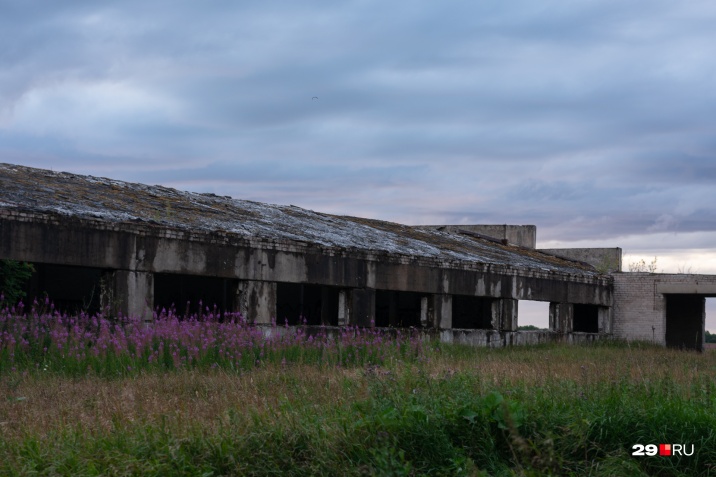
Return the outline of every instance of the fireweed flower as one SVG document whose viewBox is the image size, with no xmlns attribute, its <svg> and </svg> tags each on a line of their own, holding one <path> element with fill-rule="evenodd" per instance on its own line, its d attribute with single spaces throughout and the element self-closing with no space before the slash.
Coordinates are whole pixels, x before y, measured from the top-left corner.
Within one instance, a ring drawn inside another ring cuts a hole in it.
<svg viewBox="0 0 716 477">
<path fill-rule="evenodd" d="M 153 323 L 148 327 L 140 320 L 122 316 L 113 317 L 101 312 L 94 315 L 83 313 L 72 316 L 56 311 L 50 301 L 41 306 L 36 304 L 26 313 L 21 304 L 0 310 L 0 374 L 14 367 L 82 373 L 88 370 L 101 374 L 114 375 L 146 369 L 214 368 L 246 369 L 266 363 L 286 364 L 290 362 L 315 363 L 337 366 L 379 364 L 393 358 L 420 360 L 424 354 L 423 342 L 417 332 L 389 332 L 379 329 L 362 329 L 354 326 L 338 329 L 318 328 L 310 331 L 304 326 L 293 328 L 277 327 L 275 319 L 269 328 L 250 325 L 240 313 L 220 313 L 214 308 L 203 307 L 202 313 L 179 316 L 174 309 L 155 310 Z"/>
</svg>

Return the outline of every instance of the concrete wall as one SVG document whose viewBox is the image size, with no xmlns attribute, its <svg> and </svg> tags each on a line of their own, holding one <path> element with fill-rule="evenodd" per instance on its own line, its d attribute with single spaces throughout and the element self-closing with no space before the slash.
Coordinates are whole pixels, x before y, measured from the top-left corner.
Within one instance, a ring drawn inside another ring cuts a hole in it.
<svg viewBox="0 0 716 477">
<path fill-rule="evenodd" d="M 610 335 L 586 333 L 561 334 L 548 331 L 523 331 L 503 332 L 487 330 L 446 329 L 442 330 L 415 330 L 424 340 L 438 338 L 441 342 L 481 347 L 500 348 L 509 346 L 526 345 L 535 345 L 551 343 L 584 344 L 600 341 L 607 341 L 613 339 Z M 359 329 L 347 329 L 340 327 L 333 327 L 301 326 L 301 331 L 304 336 L 319 334 L 328 336 L 329 338 L 338 339 L 346 333 L 361 333 Z M 262 325 L 259 327 L 266 337 L 281 336 L 290 336 L 297 332 L 297 327 L 272 326 Z"/>
<path fill-rule="evenodd" d="M 306 243 L 240 239 L 218 233 L 206 234 L 144 225 L 118 224 L 68 218 L 60 220 L 56 217 L 3 210 L 0 219 L 0 257 L 42 263 L 75 265 L 128 272 L 143 279 L 126 284 L 123 278 L 117 290 L 134 290 L 123 302 L 123 312 L 139 312 L 145 317 L 147 308 L 152 306 L 152 291 L 136 288 L 143 283 L 151 289 L 151 278 L 141 274 L 172 273 L 236 279 L 262 283 L 282 282 L 327 285 L 353 290 L 344 297 L 344 315 L 348 315 L 351 323 L 368 324 L 372 318 L 370 310 L 375 301 L 375 290 L 413 291 L 432 297 L 432 320 L 441 327 L 450 328 L 449 303 L 451 295 L 479 296 L 612 306 L 611 278 L 592 275 L 573 275 L 569 273 L 472 262 L 461 262 L 345 250 L 329 249 Z M 264 321 L 273 312 L 270 303 L 275 303 L 275 289 L 255 285 L 250 289 L 240 288 L 247 295 L 237 301 L 249 313 Z"/>
<path fill-rule="evenodd" d="M 564 249 L 539 249 L 540 252 L 571 260 L 581 261 L 590 264 L 598 270 L 604 273 L 622 272 L 622 248 L 566 248 Z"/>
<path fill-rule="evenodd" d="M 667 296 L 674 294 L 698 296 L 716 296 L 716 275 L 666 274 L 638 273 L 627 273 L 614 273 L 614 283 L 613 332 L 616 337 L 633 340 L 643 340 L 652 341 L 658 344 L 666 345 Z"/>
<path fill-rule="evenodd" d="M 610 335 L 587 333 L 575 333 L 565 334 L 548 331 L 525 331 L 503 332 L 483 330 L 461 330 L 453 329 L 439 331 L 439 335 L 442 342 L 494 348 L 516 345 L 533 345 L 558 342 L 562 343 L 581 344 L 612 339 Z"/>
<path fill-rule="evenodd" d="M 497 240 L 506 240 L 511 244 L 534 249 L 536 246 L 536 226 L 532 225 L 431 225 L 420 227 L 443 228 L 446 230 L 457 232 L 461 230 L 487 236 Z"/>
</svg>

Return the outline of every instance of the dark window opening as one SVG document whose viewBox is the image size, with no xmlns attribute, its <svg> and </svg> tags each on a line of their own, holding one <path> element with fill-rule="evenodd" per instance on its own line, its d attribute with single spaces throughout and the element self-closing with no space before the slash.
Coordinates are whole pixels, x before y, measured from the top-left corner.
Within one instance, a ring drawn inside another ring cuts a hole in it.
<svg viewBox="0 0 716 477">
<path fill-rule="evenodd" d="M 331 325 L 336 326 L 338 322 L 338 304 L 339 288 L 317 285 L 286 283 L 277 283 L 277 322 L 280 326 L 286 323 L 291 326 L 303 324 L 314 325 Z"/>
<path fill-rule="evenodd" d="M 492 304 L 494 300 L 493 298 L 458 295 L 453 295 L 452 300 L 452 327 L 460 329 L 493 329 L 492 318 Z"/>
<path fill-rule="evenodd" d="M 35 299 L 42 306 L 47 295 L 57 310 L 71 314 L 82 312 L 96 315 L 100 310 L 101 280 L 104 270 L 97 268 L 56 265 L 37 263 L 33 263 L 35 271 L 25 286 L 26 297 L 24 301 L 26 305 L 31 305 Z"/>
<path fill-rule="evenodd" d="M 577 304 L 573 304 L 573 332 L 599 333 L 599 306 L 595 305 Z"/>
<path fill-rule="evenodd" d="M 173 308 L 179 316 L 205 313 L 207 306 L 212 313 L 216 307 L 217 312 L 229 312 L 234 311 L 234 304 L 238 281 L 230 279 L 191 275 L 169 274 L 154 274 L 154 300 L 155 308 L 161 311 L 163 309 L 169 310 Z"/>
<path fill-rule="evenodd" d="M 376 303 L 375 326 L 380 327 L 400 327 L 404 328 L 421 326 L 421 302 L 422 294 L 414 292 L 407 292 L 376 290 Z"/>
</svg>

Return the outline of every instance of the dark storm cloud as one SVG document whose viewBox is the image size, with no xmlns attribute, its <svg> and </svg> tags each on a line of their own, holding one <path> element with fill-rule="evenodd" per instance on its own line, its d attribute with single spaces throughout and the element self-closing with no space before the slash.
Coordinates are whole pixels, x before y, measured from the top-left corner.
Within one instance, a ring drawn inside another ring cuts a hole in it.
<svg viewBox="0 0 716 477">
<path fill-rule="evenodd" d="M 655 234 L 716 231 L 713 198 L 716 117 L 715 5 L 707 1 L 478 2 L 383 2 L 358 0 L 349 2 L 77 2 L 6 2 L 0 10 L 0 148 L 3 161 L 175 186 L 273 202 L 287 202 L 323 210 L 415 223 L 457 222 L 536 223 L 543 238 L 573 240 Z"/>
</svg>

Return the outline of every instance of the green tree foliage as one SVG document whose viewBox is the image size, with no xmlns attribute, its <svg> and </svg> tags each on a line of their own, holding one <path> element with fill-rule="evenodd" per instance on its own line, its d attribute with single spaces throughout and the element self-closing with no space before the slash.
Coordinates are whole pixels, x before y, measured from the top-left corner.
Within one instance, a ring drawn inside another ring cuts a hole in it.
<svg viewBox="0 0 716 477">
<path fill-rule="evenodd" d="M 13 260 L 0 260 L 0 292 L 4 297 L 4 301 L 9 304 L 15 304 L 26 295 L 23 289 L 24 285 L 34 272 L 34 268 L 31 264 L 24 262 L 20 262 Z"/>
<path fill-rule="evenodd" d="M 715 334 L 711 334 L 708 330 L 706 330 L 705 335 L 705 342 L 708 343 L 716 343 L 716 332 Z"/>
</svg>

